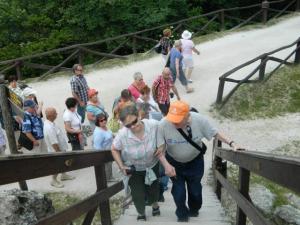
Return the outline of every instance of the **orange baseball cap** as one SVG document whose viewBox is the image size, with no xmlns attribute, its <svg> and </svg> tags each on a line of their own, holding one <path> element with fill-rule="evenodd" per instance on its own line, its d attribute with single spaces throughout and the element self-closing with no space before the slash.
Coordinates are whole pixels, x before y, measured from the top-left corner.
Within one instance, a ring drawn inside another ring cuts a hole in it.
<svg viewBox="0 0 300 225">
<path fill-rule="evenodd" d="M 98 94 L 98 91 L 95 89 L 89 89 L 88 92 L 88 97 L 90 98 L 96 94 Z"/>
<path fill-rule="evenodd" d="M 166 118 L 169 122 L 176 123 L 180 123 L 189 112 L 190 109 L 189 104 L 183 101 L 176 101 L 172 103 L 171 103 L 168 114 L 167 114 Z"/>
</svg>

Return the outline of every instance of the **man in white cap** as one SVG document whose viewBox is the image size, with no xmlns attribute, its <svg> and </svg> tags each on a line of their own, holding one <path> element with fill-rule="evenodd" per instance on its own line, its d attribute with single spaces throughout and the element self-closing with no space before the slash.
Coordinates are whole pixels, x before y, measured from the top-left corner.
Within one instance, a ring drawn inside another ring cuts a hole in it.
<svg viewBox="0 0 300 225">
<path fill-rule="evenodd" d="M 177 208 L 176 213 L 179 222 L 187 222 L 190 217 L 197 217 L 202 204 L 202 188 L 201 181 L 204 171 L 204 163 L 203 154 L 205 153 L 206 147 L 202 141 L 203 138 L 210 140 L 214 137 L 227 144 L 235 150 L 239 150 L 240 147 L 233 141 L 222 134 L 214 127 L 210 123 L 205 117 L 198 113 L 194 112 L 190 112 L 190 107 L 185 101 L 176 101 L 171 103 L 169 111 L 166 117 L 161 120 L 158 128 L 157 143 L 158 149 L 156 153 L 164 167 L 166 175 L 170 176 L 173 183 L 171 194 L 172 193 Z M 188 190 L 188 200 L 186 205 L 186 186 Z M 163 149 L 166 149 L 166 155 L 161 154 Z M 197 146 L 191 144 L 191 139 Z"/>
<path fill-rule="evenodd" d="M 187 30 L 186 30 L 182 33 L 182 37 L 181 41 L 182 45 L 183 65 L 183 69 L 185 70 L 185 74 L 187 79 L 189 83 L 192 83 L 191 75 L 194 67 L 193 57 L 192 53 L 194 52 L 198 55 L 201 53 L 196 49 L 194 44 L 192 40 L 191 41 L 192 33 Z"/>
</svg>

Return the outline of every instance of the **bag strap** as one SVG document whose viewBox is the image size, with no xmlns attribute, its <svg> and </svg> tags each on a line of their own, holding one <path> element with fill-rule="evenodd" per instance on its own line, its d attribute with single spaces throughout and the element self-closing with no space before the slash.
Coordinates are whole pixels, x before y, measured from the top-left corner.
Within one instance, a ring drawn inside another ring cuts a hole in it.
<svg viewBox="0 0 300 225">
<path fill-rule="evenodd" d="M 194 147 L 203 155 L 204 155 L 206 151 L 207 150 L 201 147 L 190 138 L 181 128 L 176 129 L 178 130 L 178 131 L 185 139 L 186 140 Z"/>
</svg>

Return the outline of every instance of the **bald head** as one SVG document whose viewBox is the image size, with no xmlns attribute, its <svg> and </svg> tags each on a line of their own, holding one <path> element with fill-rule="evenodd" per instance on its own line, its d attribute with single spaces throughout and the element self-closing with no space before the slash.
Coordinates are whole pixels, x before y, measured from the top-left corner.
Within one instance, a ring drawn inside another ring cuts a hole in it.
<svg viewBox="0 0 300 225">
<path fill-rule="evenodd" d="M 56 118 L 57 117 L 57 113 L 55 108 L 53 107 L 47 107 L 45 111 L 46 117 L 48 120 L 53 122 Z"/>
<path fill-rule="evenodd" d="M 171 70 L 167 67 L 165 67 L 162 72 L 163 78 L 165 79 L 169 78 L 169 77 L 171 74 Z"/>
</svg>

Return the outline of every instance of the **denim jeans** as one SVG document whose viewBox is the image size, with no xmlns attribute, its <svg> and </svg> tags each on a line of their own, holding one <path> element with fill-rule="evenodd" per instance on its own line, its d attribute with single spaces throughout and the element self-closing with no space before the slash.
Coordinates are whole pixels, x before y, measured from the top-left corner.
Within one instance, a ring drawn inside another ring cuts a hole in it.
<svg viewBox="0 0 300 225">
<path fill-rule="evenodd" d="M 186 78 L 183 70 L 181 66 L 179 69 L 179 79 L 181 83 L 183 86 L 187 86 L 187 80 Z M 176 73 L 176 69 L 174 68 L 170 68 L 172 73 L 173 83 L 175 83 L 177 77 Z"/>
<path fill-rule="evenodd" d="M 160 163 L 159 168 L 159 176 L 160 192 L 160 196 L 162 196 L 164 191 L 166 191 L 168 188 L 169 177 L 165 175 L 165 171 L 163 166 Z"/>
<path fill-rule="evenodd" d="M 204 164 L 203 155 L 199 154 L 196 158 L 191 161 L 186 163 L 182 163 L 178 162 L 168 155 L 166 157 L 170 164 L 174 166 L 176 171 L 176 177 L 172 178 L 171 179 L 173 183 L 171 192 L 172 194 L 177 208 L 175 213 L 179 219 L 187 218 L 189 213 L 189 212 L 194 213 L 198 212 L 202 205 L 202 189 L 201 180 L 203 176 L 204 170 Z M 187 206 L 186 204 L 186 185 L 187 187 L 188 197 Z"/>
<path fill-rule="evenodd" d="M 81 117 L 82 118 L 81 123 L 84 123 L 86 110 L 86 106 L 82 106 L 78 105 L 77 108 L 77 112 Z"/>
</svg>

